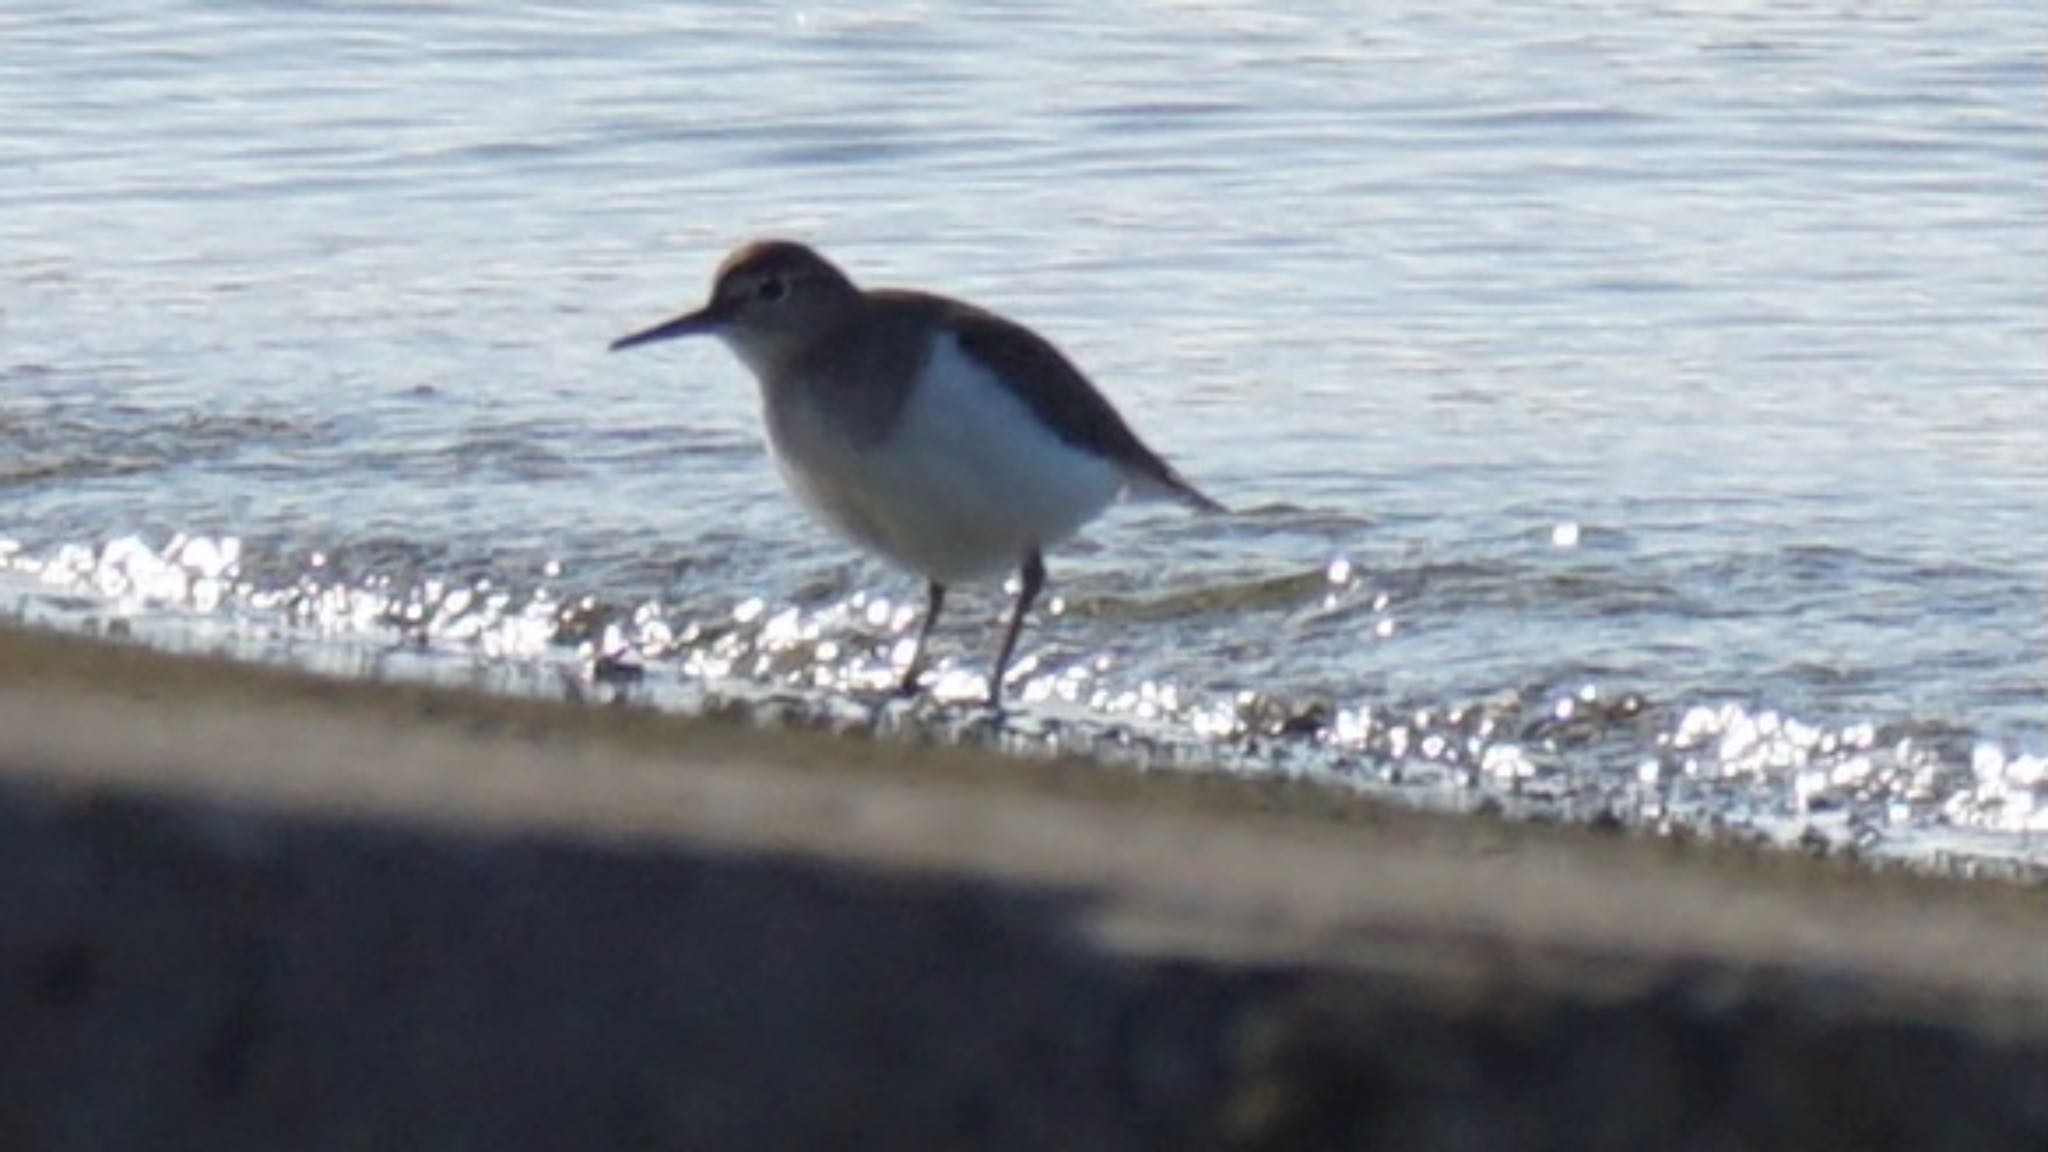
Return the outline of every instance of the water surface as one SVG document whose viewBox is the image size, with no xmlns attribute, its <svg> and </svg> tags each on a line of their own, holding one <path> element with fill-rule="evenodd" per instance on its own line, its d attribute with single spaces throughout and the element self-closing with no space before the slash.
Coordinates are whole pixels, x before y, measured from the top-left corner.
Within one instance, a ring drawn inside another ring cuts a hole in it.
<svg viewBox="0 0 2048 1152">
<path fill-rule="evenodd" d="M 13 616 L 360 675 L 418 675 L 687 709 L 736 706 L 806 722 L 1318 778 L 1416 800 L 1750 835 L 1925 864 L 2039 874 L 2048 850 L 2048 14 L 2024 2 L 1893 8 L 1756 5 L 1245 5 L 781 7 L 777 8 L 130 3 L 0 7 L 0 600 Z M 1237 511 L 1217 521 L 1144 505 L 1121 509 L 1051 557 L 1055 596 L 1025 638 L 1013 712 L 998 723 L 968 704 L 995 642 L 1001 590 L 964 591 L 940 638 L 932 699 L 883 702 L 920 607 L 919 582 L 858 557 L 802 518 L 760 450 L 752 384 L 715 345 L 611 358 L 608 339 L 695 303 L 724 248 L 764 232 L 810 239 L 867 282 L 913 284 L 973 298 L 1052 333 L 1186 473 Z"/>
</svg>

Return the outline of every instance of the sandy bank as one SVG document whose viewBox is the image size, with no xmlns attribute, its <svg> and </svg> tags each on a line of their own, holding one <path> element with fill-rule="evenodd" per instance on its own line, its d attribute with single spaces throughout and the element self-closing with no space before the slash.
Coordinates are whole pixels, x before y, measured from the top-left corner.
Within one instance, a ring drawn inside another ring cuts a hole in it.
<svg viewBox="0 0 2048 1152">
<path fill-rule="evenodd" d="M 2048 899 L 2039 890 L 1864 873 L 1836 864 L 1568 830 L 1419 816 L 1302 788 L 1019 761 L 409 688 L 340 683 L 0 629 L 0 1147 L 980 1148 L 1611 1147 L 2048 1147 Z"/>
</svg>

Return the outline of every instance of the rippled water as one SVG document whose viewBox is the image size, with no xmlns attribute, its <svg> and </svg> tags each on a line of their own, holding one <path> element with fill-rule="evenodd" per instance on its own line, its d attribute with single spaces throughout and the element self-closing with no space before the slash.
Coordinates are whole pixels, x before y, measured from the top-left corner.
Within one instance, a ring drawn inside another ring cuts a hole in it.
<svg viewBox="0 0 2048 1152">
<path fill-rule="evenodd" d="M 0 603 L 14 616 L 364 675 L 428 675 L 520 691 L 754 711 L 804 722 L 1326 778 L 1410 798 L 1765 837 L 1955 867 L 2048 872 L 2048 13 L 2032 2 L 1830 8 L 1781 5 L 909 5 L 840 9 L 136 3 L 0 6 Z M 1221 521 L 1132 506 L 1051 557 L 1056 598 L 1025 639 L 1017 708 L 999 722 L 967 704 L 994 643 L 999 590 L 964 596 L 939 639 L 935 701 L 883 701 L 920 606 L 917 582 L 860 559 L 802 519 L 759 449 L 752 384 L 717 347 L 608 358 L 610 337 L 694 303 L 726 246 L 762 232 L 809 238 L 869 282 L 915 284 L 978 299 L 1055 335 L 1190 477 L 1239 511 Z"/>
</svg>

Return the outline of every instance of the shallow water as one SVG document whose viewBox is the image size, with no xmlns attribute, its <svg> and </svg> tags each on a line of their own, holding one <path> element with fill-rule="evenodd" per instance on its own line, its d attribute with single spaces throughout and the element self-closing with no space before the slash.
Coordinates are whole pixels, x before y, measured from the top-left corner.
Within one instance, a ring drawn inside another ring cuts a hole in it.
<svg viewBox="0 0 2048 1152">
<path fill-rule="evenodd" d="M 1872 11 L 1774 5 L 1380 5 L 887 6 L 864 13 L 648 5 L 628 11 L 132 2 L 73 12 L 0 4 L 0 253 L 0 606 L 17 617 L 361 675 L 433 676 L 523 692 L 750 711 L 807 723 L 1322 778 L 1414 800 L 1764 837 L 1954 869 L 2048 872 L 2048 12 L 2023 2 Z M 1055 598 L 1025 637 L 1013 711 L 999 723 L 968 705 L 995 641 L 999 590 L 962 595 L 939 639 L 934 701 L 883 699 L 920 607 L 917 581 L 861 559 L 803 519 L 760 450 L 752 385 L 716 346 L 607 357 L 608 339 L 695 303 L 725 247 L 763 232 L 809 238 L 867 282 L 914 284 L 976 299 L 1055 335 L 1156 445 L 1236 514 L 1210 521 L 1147 505 L 1122 508 L 1051 557 Z"/>
</svg>

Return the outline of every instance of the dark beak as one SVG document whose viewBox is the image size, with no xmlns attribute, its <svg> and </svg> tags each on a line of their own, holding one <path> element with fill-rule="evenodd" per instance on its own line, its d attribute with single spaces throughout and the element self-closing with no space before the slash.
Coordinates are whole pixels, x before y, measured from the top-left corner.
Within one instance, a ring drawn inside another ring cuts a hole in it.
<svg viewBox="0 0 2048 1152">
<path fill-rule="evenodd" d="M 715 333 L 723 324 L 725 317 L 712 305 L 617 339 L 608 346 L 611 351 L 618 351 L 650 343 L 684 337 Z"/>
</svg>

